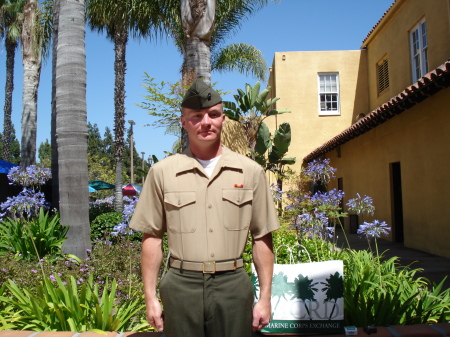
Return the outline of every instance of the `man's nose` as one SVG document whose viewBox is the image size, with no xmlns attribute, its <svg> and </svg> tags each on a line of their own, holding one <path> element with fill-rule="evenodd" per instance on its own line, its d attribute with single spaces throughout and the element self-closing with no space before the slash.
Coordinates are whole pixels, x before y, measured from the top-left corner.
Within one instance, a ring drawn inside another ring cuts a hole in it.
<svg viewBox="0 0 450 337">
<path fill-rule="evenodd" d="M 208 114 L 205 114 L 202 119 L 201 122 L 204 125 L 210 125 L 211 123 L 211 119 Z"/>
</svg>

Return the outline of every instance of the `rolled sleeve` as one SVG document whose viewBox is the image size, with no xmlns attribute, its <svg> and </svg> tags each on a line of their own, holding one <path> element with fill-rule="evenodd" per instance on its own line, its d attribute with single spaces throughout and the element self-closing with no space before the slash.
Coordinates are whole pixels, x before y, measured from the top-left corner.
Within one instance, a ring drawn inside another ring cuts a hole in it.
<svg viewBox="0 0 450 337">
<path fill-rule="evenodd" d="M 157 164 L 155 164 L 150 170 L 148 174 L 143 188 L 130 223 L 130 228 L 143 232 L 152 236 L 163 237 L 166 227 L 164 208 L 164 196 L 162 190 L 162 180 L 161 173 Z"/>
<path fill-rule="evenodd" d="M 250 228 L 251 233 L 254 239 L 258 239 L 271 232 L 280 228 L 280 226 L 274 202 L 265 173 L 259 165 L 255 174 L 256 179 L 255 180 L 252 212 L 252 218 Z"/>
</svg>

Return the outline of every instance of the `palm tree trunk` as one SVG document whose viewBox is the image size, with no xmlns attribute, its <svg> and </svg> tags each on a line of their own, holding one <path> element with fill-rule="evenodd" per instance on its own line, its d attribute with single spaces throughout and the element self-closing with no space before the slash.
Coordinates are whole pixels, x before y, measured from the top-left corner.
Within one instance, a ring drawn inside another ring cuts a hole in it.
<svg viewBox="0 0 450 337">
<path fill-rule="evenodd" d="M 191 37 L 187 41 L 184 58 L 183 73 L 183 79 L 184 85 L 190 85 L 197 78 L 203 78 L 203 80 L 206 84 L 210 84 L 211 78 L 210 50 L 209 41 L 201 39 L 197 37 Z"/>
<path fill-rule="evenodd" d="M 15 51 L 17 47 L 17 42 L 11 40 L 5 37 L 6 59 L 6 75 L 5 94 L 4 117 L 3 147 L 3 159 L 6 161 L 10 161 L 11 154 L 10 151 L 11 143 L 12 123 L 11 119 L 12 109 L 12 97 L 14 86 L 14 71 Z"/>
<path fill-rule="evenodd" d="M 56 86 L 55 88 L 56 80 L 57 48 L 58 44 L 58 30 L 59 22 L 60 0 L 54 0 L 53 5 L 53 18 L 52 41 L 53 41 L 52 48 L 52 81 L 51 114 L 51 151 L 52 189 L 52 208 L 59 210 L 59 184 L 58 161 L 58 153 L 56 135 Z"/>
<path fill-rule="evenodd" d="M 37 102 L 38 90 L 41 68 L 41 52 L 37 37 L 35 30 L 38 7 L 38 0 L 29 0 L 25 2 L 24 11 L 24 18 L 22 30 L 22 36 L 21 40 L 22 44 L 23 80 L 23 94 L 22 98 L 23 102 L 22 121 L 21 162 L 23 168 L 36 163 L 36 132 L 37 110 Z"/>
<path fill-rule="evenodd" d="M 87 149 L 88 134 L 87 129 L 86 88 L 85 20 L 84 9 L 84 0 L 60 0 L 58 31 L 58 38 L 55 81 L 56 92 L 55 96 L 56 112 L 56 136 L 58 151 L 58 173 L 61 223 L 69 228 L 67 239 L 64 243 L 63 249 L 66 253 L 70 253 L 82 258 L 87 258 L 87 251 L 91 246 L 90 240 L 88 180 Z"/>
<path fill-rule="evenodd" d="M 125 93 L 126 51 L 126 46 L 128 39 L 128 33 L 126 28 L 121 31 L 118 29 L 114 35 L 115 53 L 115 64 L 114 62 L 115 78 L 114 100 L 115 108 L 115 125 L 114 129 L 115 137 L 115 156 L 116 168 L 115 193 L 115 212 L 123 212 L 122 180 L 122 168 L 124 145 L 125 113 Z"/>
</svg>

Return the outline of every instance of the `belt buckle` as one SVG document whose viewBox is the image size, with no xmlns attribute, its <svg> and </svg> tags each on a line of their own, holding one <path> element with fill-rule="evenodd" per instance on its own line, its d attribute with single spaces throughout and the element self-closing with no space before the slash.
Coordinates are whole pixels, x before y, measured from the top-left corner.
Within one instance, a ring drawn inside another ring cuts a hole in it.
<svg viewBox="0 0 450 337">
<path fill-rule="evenodd" d="M 214 274 L 216 271 L 216 262 L 214 261 L 210 261 L 208 262 L 203 262 L 202 265 L 202 270 L 204 274 Z M 209 266 L 212 266 L 212 268 L 209 268 Z"/>
</svg>

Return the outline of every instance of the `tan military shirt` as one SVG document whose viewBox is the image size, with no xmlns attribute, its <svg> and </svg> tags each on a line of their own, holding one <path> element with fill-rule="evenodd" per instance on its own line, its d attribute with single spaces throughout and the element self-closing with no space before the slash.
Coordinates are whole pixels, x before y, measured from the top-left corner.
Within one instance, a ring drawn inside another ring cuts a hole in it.
<svg viewBox="0 0 450 337">
<path fill-rule="evenodd" d="M 182 154 L 173 155 L 155 164 L 150 170 L 129 227 L 160 238 L 167 230 L 169 249 L 173 257 L 184 260 L 200 262 L 226 260 L 241 257 L 245 246 L 249 230 L 255 239 L 279 228 L 279 224 L 274 204 L 265 174 L 260 165 L 248 158 L 223 147 L 223 152 L 211 176 L 208 177 L 200 163 L 195 159 L 189 149 Z"/>
</svg>

